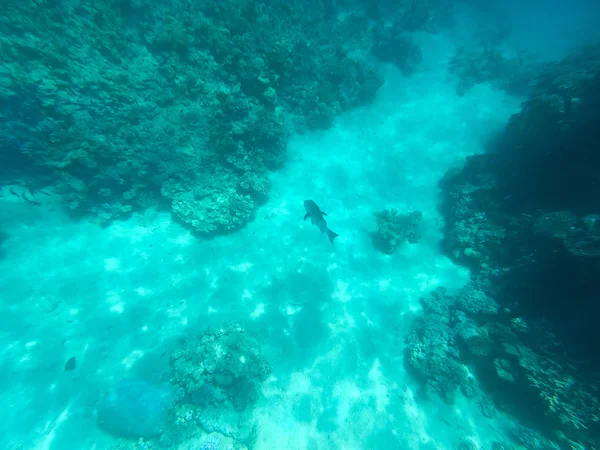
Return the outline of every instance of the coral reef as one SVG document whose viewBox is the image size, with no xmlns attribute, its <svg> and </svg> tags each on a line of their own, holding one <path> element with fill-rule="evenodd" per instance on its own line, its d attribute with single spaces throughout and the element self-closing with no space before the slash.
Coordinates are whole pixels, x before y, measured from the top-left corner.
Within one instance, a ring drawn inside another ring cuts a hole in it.
<svg viewBox="0 0 600 450">
<path fill-rule="evenodd" d="M 424 314 L 416 318 L 406 339 L 406 364 L 413 374 L 423 382 L 427 395 L 437 394 L 448 403 L 453 401 L 455 392 L 459 389 L 468 397 L 475 395 L 481 387 L 469 373 L 474 369 L 487 394 L 502 404 L 509 399 L 543 412 L 557 425 L 566 430 L 565 442 L 576 442 L 600 421 L 597 411 L 600 406 L 597 387 L 590 389 L 590 380 L 583 376 L 572 366 L 559 364 L 556 353 L 558 349 L 554 336 L 547 332 L 540 336 L 539 324 L 527 322 L 524 318 L 515 318 L 506 326 L 497 311 L 497 305 L 476 281 L 464 289 L 457 296 L 448 296 L 443 288 L 439 288 L 430 295 L 421 299 Z M 514 442 L 524 445 L 524 441 L 539 442 L 533 448 L 561 448 L 558 444 L 547 440 L 532 430 L 523 429 L 518 432 Z M 534 350 L 527 342 L 533 341 L 543 344 Z M 493 410 L 493 406 L 485 406 L 487 412 Z M 505 396 L 507 391 L 514 392 L 510 397 Z M 490 401 L 485 396 L 481 404 Z"/>
<path fill-rule="evenodd" d="M 441 182 L 442 200 L 441 210 L 446 220 L 444 247 L 448 255 L 471 268 L 474 290 L 464 290 L 449 304 L 447 299 L 429 319 L 437 319 L 438 341 L 454 346 L 454 350 L 445 350 L 444 357 L 453 356 L 457 361 L 467 364 L 498 407 L 525 419 L 537 418 L 530 427 L 514 430 L 514 444 L 530 448 L 598 448 L 600 431 L 598 394 L 600 386 L 596 343 L 600 337 L 596 321 L 598 311 L 596 289 L 599 276 L 600 234 L 598 207 L 600 160 L 592 143 L 600 141 L 600 45 L 581 50 L 559 62 L 544 67 L 519 113 L 512 117 L 503 133 L 490 143 L 488 152 L 468 158 L 462 169 L 449 172 Z M 450 312 L 442 322 L 447 307 Z"/>
<path fill-rule="evenodd" d="M 374 247 L 385 254 L 392 255 L 405 240 L 412 244 L 417 243 L 420 238 L 419 225 L 422 219 L 422 213 L 418 211 L 414 211 L 406 214 L 401 214 L 394 208 L 380 211 L 374 213 L 378 230 L 372 236 L 372 242 Z"/>
<path fill-rule="evenodd" d="M 372 101 L 384 78 L 361 56 L 372 49 L 374 54 L 399 66 L 406 74 L 411 72 L 420 59 L 420 51 L 405 33 L 440 29 L 451 15 L 451 1 L 441 0 L 390 2 L 386 0 L 365 3 L 359 0 L 290 3 L 278 0 L 267 3 L 177 0 L 102 2 L 84 1 L 7 2 L 3 10 L 0 40 L 4 60 L 0 68 L 0 165 L 4 168 L 26 169 L 48 177 L 48 183 L 61 198 L 66 211 L 105 225 L 151 206 L 167 206 L 175 217 L 200 235 L 227 233 L 247 225 L 269 194 L 268 172 L 279 168 L 285 163 L 288 135 L 329 126 L 340 113 Z M 389 27 L 380 22 L 370 26 L 374 13 L 389 20 Z"/>
<path fill-rule="evenodd" d="M 258 343 L 237 324 L 232 323 L 217 329 L 210 329 L 196 337 L 184 339 L 179 346 L 172 351 L 170 359 L 171 365 L 166 377 L 177 395 L 172 411 L 173 419 L 167 434 L 161 435 L 161 441 L 170 442 L 167 446 L 172 449 L 175 442 L 189 444 L 189 448 L 251 449 L 257 434 L 256 424 L 252 419 L 252 408 L 261 395 L 261 385 L 270 373 L 270 365 L 262 355 Z"/>
<path fill-rule="evenodd" d="M 261 384 L 270 373 L 269 363 L 262 355 L 258 343 L 237 324 L 231 324 L 221 329 L 208 331 L 196 339 L 186 340 L 181 348 L 175 350 L 171 356 L 172 370 L 170 377 L 171 383 L 182 388 L 185 393 L 183 402 L 199 406 L 212 405 L 220 407 L 233 407 L 240 411 L 252 406 L 261 396 Z"/>
<path fill-rule="evenodd" d="M 131 0 L 120 3 L 83 1 L 77 2 L 8 2 L 2 13 L 0 84 L 0 143 L 6 150 L 2 155 L 12 166 L 28 166 L 49 175 L 67 210 L 76 215 L 85 215 L 102 224 L 165 201 L 179 219 L 201 234 L 226 233 L 246 225 L 268 193 L 267 172 L 282 166 L 289 132 L 329 126 L 337 114 L 370 101 L 382 83 L 382 77 L 362 60 L 350 58 L 342 46 L 351 29 L 331 20 L 324 9 L 273 1 L 259 6 L 249 2 L 209 2 Z"/>
<path fill-rule="evenodd" d="M 448 72 L 456 83 L 456 91 L 458 95 L 463 95 L 476 85 L 486 82 L 512 95 L 523 96 L 529 93 L 533 83 L 543 69 L 543 63 L 533 59 L 532 55 L 524 52 L 514 53 L 506 50 L 511 46 L 505 46 L 505 41 L 510 35 L 511 31 L 509 25 L 490 22 L 475 31 L 467 45 L 459 46 L 456 50 L 448 65 Z"/>
<path fill-rule="evenodd" d="M 430 299 L 423 300 L 424 314 L 416 318 L 406 339 L 406 363 L 408 367 L 417 377 L 425 383 L 427 392 L 432 393 L 437 392 L 445 399 L 450 401 L 455 391 L 463 384 L 467 382 L 467 371 L 465 366 L 461 363 L 455 350 L 454 337 L 449 325 L 449 306 L 443 290 L 433 292 Z M 431 304 L 436 305 L 431 310 L 427 307 Z"/>
<path fill-rule="evenodd" d="M 560 211 L 541 215 L 535 220 L 533 231 L 536 236 L 551 239 L 555 239 L 561 241 L 565 249 L 573 255 L 584 257 L 595 257 L 600 256 L 600 227 L 598 222 L 599 216 L 594 214 L 586 216 L 580 219 L 574 214 L 568 211 Z"/>
<path fill-rule="evenodd" d="M 541 405 L 541 410 L 559 421 L 568 431 L 570 435 L 577 435 L 579 431 L 597 427 L 600 417 L 597 412 L 600 405 L 598 398 L 599 389 L 596 385 L 590 390 L 589 381 L 573 367 L 561 362 L 551 352 L 545 353 L 536 351 L 524 344 L 522 339 L 516 339 L 507 329 L 502 329 L 503 337 L 503 354 L 506 358 L 504 364 L 504 371 L 510 372 L 510 378 L 500 377 L 504 382 L 508 381 L 520 389 L 526 384 L 530 392 L 535 394 L 536 404 Z"/>
<path fill-rule="evenodd" d="M 468 376 L 469 370 L 466 365 L 471 356 L 482 356 L 490 354 L 494 344 L 488 334 L 487 324 L 497 313 L 498 304 L 483 289 L 488 288 L 480 282 L 466 286 L 457 296 L 448 296 L 444 288 L 439 288 L 421 299 L 423 314 L 416 319 L 411 326 L 411 330 L 406 339 L 406 362 L 410 370 L 423 381 L 428 393 L 437 393 L 446 401 L 451 402 L 457 389 L 461 389 L 464 394 L 470 396 L 475 392 L 474 380 Z"/>
<path fill-rule="evenodd" d="M 506 57 L 494 46 L 470 49 L 463 47 L 458 48 L 449 63 L 448 71 L 456 80 L 456 91 L 458 95 L 463 95 L 476 85 L 485 82 L 489 82 L 510 94 L 521 95 L 527 93 L 530 86 L 538 74 L 540 69 L 538 64 L 534 64 L 523 57 Z"/>
</svg>

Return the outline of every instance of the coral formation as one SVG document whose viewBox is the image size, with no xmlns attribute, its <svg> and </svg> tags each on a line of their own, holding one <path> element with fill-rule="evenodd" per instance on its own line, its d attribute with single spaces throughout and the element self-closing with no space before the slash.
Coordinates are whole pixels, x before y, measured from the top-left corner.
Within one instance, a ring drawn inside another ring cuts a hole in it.
<svg viewBox="0 0 600 450">
<path fill-rule="evenodd" d="M 600 256 L 600 228 L 598 225 L 597 214 L 589 215 L 579 219 L 575 214 L 568 211 L 559 211 L 540 215 L 536 220 L 533 227 L 533 231 L 536 236 L 545 238 L 554 239 L 561 241 L 565 249 L 573 255 L 584 257 L 595 257 Z"/>
<path fill-rule="evenodd" d="M 568 211 L 561 211 L 551 213 L 543 214 L 537 218 L 533 225 L 533 231 L 536 236 L 544 237 L 546 238 L 567 239 L 570 235 L 574 234 L 577 229 L 578 223 L 577 217 L 572 213 Z"/>
<path fill-rule="evenodd" d="M 175 401 L 171 410 L 172 420 L 168 423 L 167 432 L 160 436 L 161 444 L 171 448 L 177 443 L 186 442 L 193 448 L 235 448 L 244 449 L 251 448 L 257 436 L 256 424 L 251 418 L 252 408 L 261 395 L 261 384 L 270 374 L 270 365 L 262 355 L 256 340 L 247 334 L 240 325 L 232 323 L 217 329 L 210 329 L 196 337 L 184 339 L 179 346 L 172 351 L 170 358 L 170 368 L 166 376 L 175 395 Z"/>
<path fill-rule="evenodd" d="M 446 300 L 428 317 L 437 320 L 438 341 L 455 346 L 445 353 L 468 365 L 496 404 L 518 416 L 538 419 L 532 428 L 514 429 L 514 444 L 527 448 L 599 448 L 600 425 L 598 395 L 600 388 L 596 342 L 599 338 L 597 323 L 592 319 L 597 313 L 596 291 L 600 251 L 600 232 L 598 211 L 600 159 L 591 143 L 600 141 L 600 46 L 591 46 L 543 68 L 520 112 L 512 117 L 503 133 L 492 142 L 488 152 L 470 157 L 461 170 L 449 172 L 440 183 L 443 201 L 441 208 L 446 220 L 444 246 L 448 255 L 473 269 L 473 287 L 460 293 L 450 304 Z"/>
<path fill-rule="evenodd" d="M 515 95 L 521 95 L 527 92 L 532 81 L 536 76 L 539 70 L 539 66 L 528 61 L 522 57 L 506 57 L 494 46 L 475 49 L 468 49 L 464 47 L 458 47 L 449 64 L 448 71 L 456 80 L 456 91 L 458 95 L 463 95 L 476 85 L 485 82 L 490 82 L 509 93 Z"/>
<path fill-rule="evenodd" d="M 450 18 L 451 2 L 444 0 L 386 2 L 345 1 L 312 3 L 275 1 L 267 3 L 177 0 L 101 2 L 84 1 L 8 2 L 3 10 L 0 40 L 4 60 L 0 68 L 0 139 L 2 167 L 26 167 L 46 176 L 68 212 L 105 225 L 151 206 L 166 205 L 174 216 L 200 235 L 234 232 L 248 223 L 269 194 L 268 172 L 280 168 L 285 163 L 288 135 L 330 126 L 340 113 L 372 101 L 384 79 L 362 54 L 370 49 L 378 57 L 392 62 L 409 74 L 420 60 L 420 50 L 405 33 L 438 30 Z M 389 20 L 389 27 L 381 21 L 370 25 L 374 13 Z"/>
<path fill-rule="evenodd" d="M 258 343 L 237 324 L 232 324 L 217 330 L 209 330 L 197 339 L 186 340 L 181 348 L 175 350 L 171 355 L 172 371 L 170 377 L 171 383 L 182 388 L 185 394 L 183 402 L 200 406 L 210 405 L 221 407 L 233 406 L 236 410 L 243 410 L 253 405 L 261 395 L 261 383 L 265 381 L 270 372 L 270 365 L 262 355 Z"/>
<path fill-rule="evenodd" d="M 9 2 L 3 11 L 0 45 L 3 50 L 3 63 L 0 68 L 2 116 L 0 142 L 10 155 L 10 161 L 23 161 L 49 175 L 67 210 L 76 215 L 86 215 L 103 224 L 165 201 L 171 207 L 173 214 L 200 234 L 225 233 L 245 226 L 268 193 L 267 172 L 282 166 L 289 132 L 329 126 L 337 114 L 370 101 L 383 82 L 379 74 L 362 60 L 350 57 L 342 46 L 350 30 L 335 21 L 329 22 L 325 11 L 317 8 L 307 11 L 304 5 L 272 2 L 258 6 L 247 2 L 209 2 L 131 0 L 119 4 L 108 2 Z"/>
<path fill-rule="evenodd" d="M 436 392 L 450 402 L 455 391 L 467 382 L 467 369 L 460 361 L 455 349 L 453 333 L 449 326 L 448 307 L 444 292 L 439 290 L 433 293 L 431 297 L 432 302 L 444 305 L 443 311 L 436 306 L 435 310 L 428 311 L 426 305 L 430 302 L 424 301 L 424 314 L 414 321 L 409 334 L 406 339 L 406 364 L 417 377 L 425 383 L 427 392 L 432 393 Z"/>
<path fill-rule="evenodd" d="M 420 238 L 419 226 L 422 218 L 422 213 L 417 211 L 401 214 L 394 208 L 380 211 L 374 213 L 378 230 L 372 236 L 373 246 L 378 250 L 389 255 L 393 254 L 397 249 L 405 240 L 412 244 L 417 243 Z"/>
<path fill-rule="evenodd" d="M 430 394 L 437 393 L 447 402 L 452 402 L 456 391 L 460 389 L 466 396 L 472 396 L 478 389 L 473 378 L 467 375 L 474 367 L 491 396 L 506 399 L 504 393 L 510 389 L 520 401 L 532 403 L 534 407 L 559 423 L 571 438 L 584 436 L 584 431 L 595 426 L 600 420 L 597 411 L 600 406 L 597 395 L 598 388 L 590 390 L 589 380 L 581 376 L 573 366 L 560 364 L 554 353 L 556 346 L 555 337 L 547 332 L 541 338 L 538 324 L 530 324 L 523 318 L 516 318 L 506 326 L 496 312 L 497 306 L 475 283 L 466 287 L 456 296 L 448 296 L 443 288 L 438 289 L 429 296 L 420 299 L 425 313 L 414 321 L 406 341 L 406 365 L 424 384 L 426 392 Z M 473 289 L 489 300 L 475 308 L 467 306 L 473 301 Z M 535 448 L 559 447 L 530 430 L 529 437 L 536 435 L 535 439 L 541 444 Z M 541 341 L 544 346 L 533 349 L 525 343 L 534 340 Z M 482 316 L 475 313 L 480 310 L 487 311 L 488 315 Z M 521 434 L 517 441 L 527 440 Z"/>
</svg>

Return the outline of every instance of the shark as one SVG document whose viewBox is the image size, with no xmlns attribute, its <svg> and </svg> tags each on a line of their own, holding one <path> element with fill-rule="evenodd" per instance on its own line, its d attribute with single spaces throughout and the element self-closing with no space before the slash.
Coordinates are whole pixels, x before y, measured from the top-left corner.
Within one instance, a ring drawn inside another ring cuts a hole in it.
<svg viewBox="0 0 600 450">
<path fill-rule="evenodd" d="M 304 200 L 304 206 L 306 213 L 303 220 L 311 219 L 311 223 L 316 226 L 322 233 L 326 234 L 332 244 L 334 243 L 334 238 L 340 236 L 328 228 L 327 223 L 324 217 L 328 215 L 321 210 L 317 204 L 312 200 Z"/>
</svg>

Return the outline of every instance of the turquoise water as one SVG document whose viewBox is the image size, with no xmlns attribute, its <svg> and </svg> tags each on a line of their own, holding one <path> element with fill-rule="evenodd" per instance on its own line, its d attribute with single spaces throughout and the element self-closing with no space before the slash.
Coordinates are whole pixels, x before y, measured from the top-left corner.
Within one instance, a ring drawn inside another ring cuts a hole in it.
<svg viewBox="0 0 600 450">
<path fill-rule="evenodd" d="M 67 448 L 74 435 L 90 445 L 107 440 L 96 428 L 90 413 L 94 396 L 112 382 L 132 374 L 155 377 L 166 362 L 159 356 L 177 337 L 226 320 L 241 321 L 257 332 L 275 373 L 264 385 L 264 398 L 254 414 L 260 425 L 257 448 L 303 448 L 310 439 L 322 445 L 359 448 L 370 435 L 389 429 L 411 442 L 450 442 L 461 433 L 441 420 L 449 415 L 469 425 L 468 434 L 478 437 L 482 413 L 466 405 L 459 411 L 435 402 L 418 403 L 415 383 L 406 374 L 402 363 L 401 338 L 419 308 L 419 296 L 440 285 L 455 290 L 468 281 L 468 271 L 451 263 L 439 250 L 442 220 L 437 211 L 437 182 L 448 168 L 460 165 L 463 157 L 482 151 L 483 141 L 490 131 L 499 130 L 518 106 L 518 101 L 483 85 L 460 99 L 446 78 L 445 68 L 435 65 L 452 48 L 439 37 L 427 43 L 434 52 L 429 69 L 405 81 L 393 68 L 388 68 L 386 83 L 373 104 L 340 117 L 331 129 L 291 138 L 286 167 L 272 175 L 272 198 L 258 211 L 256 220 L 240 232 L 206 241 L 197 240 L 166 213 L 151 210 L 103 229 L 84 220 L 75 223 L 50 208 L 32 208 L 12 196 L 3 197 L 2 220 L 14 234 L 3 246 L 10 257 L 1 261 L 5 358 L 7 384 L 2 399 L 12 412 L 1 427 L 42 448 Z M 391 258 L 373 249 L 369 233 L 376 230 L 373 211 L 389 206 L 423 212 L 423 237 L 417 246 L 405 245 Z M 313 424 L 297 420 L 293 411 L 305 395 L 316 412 L 336 402 L 333 433 L 318 433 Z M 303 222 L 303 199 L 312 198 L 328 213 L 328 225 L 340 235 L 333 247 L 310 221 Z M 66 359 L 76 354 L 80 363 L 77 372 L 62 372 Z M 400 320 L 390 324 L 390 314 L 398 315 Z"/>
<path fill-rule="evenodd" d="M 466 157 L 483 152 L 491 137 L 501 132 L 523 99 L 485 82 L 458 96 L 447 67 L 465 30 L 459 27 L 436 34 L 416 33 L 424 57 L 418 71 L 408 78 L 392 65 L 379 65 L 385 82 L 371 103 L 340 114 L 329 128 L 290 136 L 284 167 L 267 175 L 272 185 L 268 200 L 258 208 L 255 219 L 242 229 L 209 239 L 197 236 L 165 210 L 154 205 L 102 227 L 86 217 L 75 220 L 63 210 L 60 194 L 42 185 L 48 195 L 35 195 L 38 206 L 22 200 L 25 187 L 13 179 L 0 199 L 0 222 L 8 234 L 0 261 L 0 344 L 2 349 L 0 449 L 212 448 L 299 449 L 419 449 L 492 448 L 492 442 L 508 441 L 514 419 L 507 413 L 486 414 L 478 394 L 470 398 L 459 392 L 451 403 L 421 393 L 420 383 L 407 372 L 404 362 L 404 341 L 413 320 L 421 314 L 420 298 L 441 286 L 454 294 L 469 282 L 470 270 L 455 263 L 440 248 L 445 222 L 439 211 L 439 181 L 449 169 L 461 167 Z M 185 340 L 200 336 L 209 328 L 220 330 L 234 321 L 255 339 L 270 367 L 255 404 L 241 411 L 224 410 L 221 419 L 232 427 L 253 431 L 252 446 L 233 431 L 198 426 L 182 409 L 167 419 L 172 441 L 116 437 L 98 426 L 96 412 L 99 399 L 122 379 L 133 378 L 168 386 L 172 352 Z M 422 212 L 421 239 L 415 244 L 403 243 L 393 255 L 384 255 L 373 247 L 371 235 L 377 230 L 374 212 L 387 208 Z M 312 199 L 327 213 L 328 227 L 340 235 L 333 246 L 304 215 L 303 200 Z M 65 371 L 65 362 L 75 356 L 76 368 Z M 459 446 L 468 439 L 474 447 Z"/>
</svg>

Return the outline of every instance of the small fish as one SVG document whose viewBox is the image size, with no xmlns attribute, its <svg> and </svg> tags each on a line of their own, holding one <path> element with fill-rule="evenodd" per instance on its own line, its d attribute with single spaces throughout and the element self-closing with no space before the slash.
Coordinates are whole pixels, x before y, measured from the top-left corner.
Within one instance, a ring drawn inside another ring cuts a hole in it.
<svg viewBox="0 0 600 450">
<path fill-rule="evenodd" d="M 312 224 L 316 225 L 319 230 L 323 233 L 326 233 L 331 243 L 333 244 L 334 240 L 339 235 L 329 229 L 326 222 L 324 218 L 327 214 L 320 210 L 319 206 L 315 202 L 311 200 L 305 200 L 304 205 L 306 212 L 304 219 L 305 220 L 310 217 Z"/>
<path fill-rule="evenodd" d="M 76 367 L 76 357 L 72 357 L 68 359 L 64 367 L 64 371 L 73 371 Z"/>
</svg>

